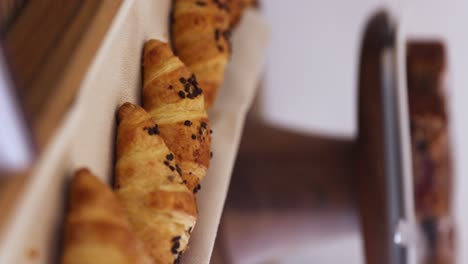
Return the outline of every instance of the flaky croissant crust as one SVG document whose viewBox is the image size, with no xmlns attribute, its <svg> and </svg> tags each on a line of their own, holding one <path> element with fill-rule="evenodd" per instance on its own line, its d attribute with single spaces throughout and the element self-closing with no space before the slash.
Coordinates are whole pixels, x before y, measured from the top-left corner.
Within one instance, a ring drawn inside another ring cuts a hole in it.
<svg viewBox="0 0 468 264">
<path fill-rule="evenodd" d="M 81 169 L 76 172 L 70 188 L 70 195 L 68 212 L 65 223 L 65 230 L 64 251 L 61 264 L 146 264 L 151 263 L 149 258 L 145 252 L 143 246 L 133 233 L 131 227 L 117 198 L 110 188 L 106 185 L 98 180 L 88 169 Z"/>
<path fill-rule="evenodd" d="M 171 34 L 173 48 L 176 54 L 189 68 L 197 77 L 200 84 L 204 90 L 205 102 L 205 106 L 208 110 L 215 101 L 218 89 L 224 78 L 225 67 L 228 60 L 231 49 L 230 44 L 230 40 L 231 31 L 229 25 L 229 6 L 221 1 L 175 0 L 172 13 Z"/>
<path fill-rule="evenodd" d="M 210 161 L 211 128 L 207 113 L 204 107 L 203 88 L 198 83 L 197 79 L 181 61 L 172 52 L 168 44 L 155 40 L 149 40 L 145 45 L 143 58 L 144 74 L 143 105 L 158 125 L 161 135 L 169 149 L 173 152 L 180 166 L 183 178 L 189 189 L 196 192 L 200 187 L 199 183 L 206 174 Z"/>
<path fill-rule="evenodd" d="M 197 211 L 194 194 L 187 188 L 179 174 L 180 170 L 176 162 L 175 156 L 166 146 L 160 135 L 159 127 L 143 108 L 126 102 L 118 111 L 119 122 L 117 136 L 116 192 L 126 211 L 134 230 L 138 236 L 145 244 L 148 251 L 155 263 L 172 263 L 178 260 L 180 256 L 186 249 L 191 230 L 195 224 Z"/>
</svg>

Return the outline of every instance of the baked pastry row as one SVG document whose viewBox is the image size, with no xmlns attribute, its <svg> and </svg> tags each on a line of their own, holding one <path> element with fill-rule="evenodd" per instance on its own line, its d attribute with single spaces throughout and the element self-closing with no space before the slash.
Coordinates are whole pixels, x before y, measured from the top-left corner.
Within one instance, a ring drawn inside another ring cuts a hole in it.
<svg viewBox="0 0 468 264">
<path fill-rule="evenodd" d="M 206 109 L 211 108 L 224 75 L 224 70 L 231 52 L 230 39 L 231 27 L 237 24 L 244 9 L 254 1 L 247 0 L 233 0 L 228 2 L 212 1 L 175 0 L 171 26 L 173 47 L 179 57 L 175 56 L 169 45 L 157 40 L 149 40 L 144 47 L 143 63 L 144 67 L 143 108 L 130 103 L 123 104 L 118 111 L 118 126 L 116 148 L 115 183 L 115 193 L 86 169 L 78 170 L 71 184 L 69 210 L 66 221 L 65 242 L 62 263 L 67 264 L 111 264 L 179 263 L 181 256 L 187 247 L 191 232 L 196 223 L 197 209 L 195 194 L 201 187 L 200 182 L 206 174 L 212 154 L 210 150 L 211 129 Z"/>
</svg>

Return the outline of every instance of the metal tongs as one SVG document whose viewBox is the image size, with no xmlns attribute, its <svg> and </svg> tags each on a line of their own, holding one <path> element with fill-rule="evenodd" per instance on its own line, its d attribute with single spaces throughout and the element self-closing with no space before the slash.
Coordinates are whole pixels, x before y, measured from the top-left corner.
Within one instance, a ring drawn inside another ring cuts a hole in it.
<svg viewBox="0 0 468 264">
<path fill-rule="evenodd" d="M 412 166 L 406 78 L 406 42 L 401 28 L 397 28 L 391 16 L 385 12 L 380 12 L 371 18 L 365 30 L 361 47 L 359 81 L 359 109 L 358 164 L 360 207 L 367 263 L 416 264 L 419 253 L 418 240 L 419 236 L 415 218 Z"/>
</svg>

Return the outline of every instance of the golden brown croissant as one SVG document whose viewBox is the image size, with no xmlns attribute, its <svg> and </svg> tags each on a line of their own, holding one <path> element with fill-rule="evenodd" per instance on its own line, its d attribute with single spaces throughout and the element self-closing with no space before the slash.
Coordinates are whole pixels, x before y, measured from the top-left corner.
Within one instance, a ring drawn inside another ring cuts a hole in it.
<svg viewBox="0 0 468 264">
<path fill-rule="evenodd" d="M 231 28 L 235 27 L 240 21 L 245 10 L 250 7 L 254 7 L 258 6 L 258 1 L 254 0 L 228 0 L 230 11 L 230 24 Z"/>
<path fill-rule="evenodd" d="M 86 169 L 82 169 L 77 171 L 75 176 L 71 184 L 69 206 L 69 210 L 66 220 L 64 253 L 61 260 L 63 264 L 137 264 L 150 263 L 147 255 L 145 254 L 142 246 L 131 231 L 131 227 L 117 198 L 110 188 L 100 181 Z"/>
<path fill-rule="evenodd" d="M 176 159 L 180 166 L 183 178 L 190 190 L 196 192 L 200 187 L 199 182 L 205 176 L 210 160 L 210 151 L 211 133 L 208 117 L 204 107 L 204 99 L 195 77 L 172 52 L 168 44 L 155 40 L 151 40 L 146 43 L 144 51 L 144 82 L 143 101 L 144 107 L 150 114 L 158 125 L 161 135 L 168 147 L 175 155 Z"/>
<path fill-rule="evenodd" d="M 224 70 L 231 50 L 229 41 L 230 37 L 228 5 L 218 0 L 174 0 L 174 4 L 172 16 L 172 26 L 171 31 L 173 48 L 176 54 L 189 68 L 197 77 L 200 85 L 203 88 L 205 100 L 205 106 L 208 110 L 215 101 L 217 91 L 224 78 Z"/>
<path fill-rule="evenodd" d="M 180 257 L 187 247 L 190 233 L 196 221 L 196 203 L 194 194 L 187 188 L 179 174 L 173 153 L 169 151 L 160 135 L 159 125 L 155 124 L 151 117 L 143 108 L 126 102 L 120 108 L 118 112 L 119 122 L 117 136 L 116 174 L 115 185 L 117 195 L 126 211 L 135 232 L 144 243 L 155 263 L 178 263 Z"/>
</svg>

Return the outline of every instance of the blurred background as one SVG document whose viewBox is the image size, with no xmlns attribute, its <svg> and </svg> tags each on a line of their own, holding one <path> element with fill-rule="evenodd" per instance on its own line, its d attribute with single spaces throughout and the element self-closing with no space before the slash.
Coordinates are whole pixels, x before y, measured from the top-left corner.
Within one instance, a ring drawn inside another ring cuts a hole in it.
<svg viewBox="0 0 468 264">
<path fill-rule="evenodd" d="M 386 263 L 385 241 L 394 239 L 385 235 L 384 226 L 390 224 L 389 213 L 385 211 L 385 194 L 363 194 L 362 185 L 378 190 L 380 182 L 357 175 L 357 157 L 362 151 L 359 141 L 358 115 L 360 93 L 367 92 L 361 83 L 368 81 L 377 89 L 379 83 L 373 83 L 371 74 L 379 74 L 378 63 L 368 67 L 377 68 L 358 80 L 366 57 L 379 56 L 370 52 L 365 56 L 362 50 L 365 32 L 372 17 L 380 11 L 386 11 L 393 29 L 403 31 L 406 42 L 441 43 L 445 51 L 444 68 L 438 72 L 426 69 L 424 74 L 435 76 L 429 82 L 443 90 L 441 107 L 446 108 L 450 129 L 445 130 L 449 138 L 450 166 L 454 167 L 433 177 L 454 178 L 449 184 L 456 184 L 449 192 L 432 199 L 449 199 L 445 203 L 454 211 L 444 213 L 453 217 L 450 221 L 462 223 L 466 213 L 462 205 L 466 198 L 464 175 L 468 172 L 464 164 L 466 140 L 463 136 L 468 130 L 463 101 L 468 97 L 465 86 L 468 80 L 464 71 L 468 65 L 468 54 L 465 47 L 468 42 L 468 36 L 463 29 L 468 5 L 466 1 L 324 1 L 304 1 L 296 0 L 287 5 L 281 1 L 263 1 L 261 8 L 272 29 L 264 78 L 256 101 L 247 121 L 234 172 L 215 253 L 233 263 L 366 263 Z M 428 233 L 436 233 L 441 247 L 448 247 L 445 258 L 429 254 L 419 258 L 419 263 L 453 263 L 456 254 L 459 258 L 457 263 L 464 263 L 465 228 L 461 225 L 449 232 L 433 226 Z M 438 104 L 425 103 L 427 96 L 416 92 L 412 96 L 413 104 L 426 104 L 424 112 L 439 108 Z M 420 55 L 421 65 L 430 65 L 437 50 Z M 438 192 L 446 187 L 447 182 L 435 180 L 431 187 Z M 369 208 L 368 198 L 380 201 L 381 210 Z M 378 155 L 366 158 L 367 163 L 378 163 Z M 366 104 L 381 104 L 380 99 L 373 97 Z M 431 219 L 442 217 L 440 212 L 431 212 Z M 360 128 L 376 130 L 377 124 L 364 126 Z M 454 240 L 458 242 L 459 252 L 453 250 Z M 418 215 L 417 222 L 422 223 L 424 217 Z M 422 236 L 427 242 L 427 227 Z M 373 211 L 366 216 L 359 211 Z M 416 164 L 414 175 L 420 175 Z M 367 243 L 363 242 L 367 228 Z M 379 111 L 371 107 L 363 110 Z M 373 133 L 365 133 L 369 136 L 376 137 Z M 444 241 L 443 236 L 453 237 Z M 430 247 L 435 253 L 437 246 Z"/>
<path fill-rule="evenodd" d="M 468 181 L 463 177 L 468 171 L 468 138 L 468 121 L 465 116 L 467 99 L 468 69 L 468 0 L 356 0 L 352 1 L 338 0 L 321 1 L 315 0 L 262 0 L 257 7 L 271 28 L 264 73 L 255 101 L 247 117 L 211 263 L 245 264 L 322 263 L 366 263 L 388 263 L 374 260 L 381 258 L 381 249 L 370 248 L 368 243 L 384 249 L 390 241 L 382 231 L 389 223 L 385 192 L 370 194 L 363 199 L 362 182 L 367 180 L 357 168 L 362 150 L 360 140 L 360 92 L 365 81 L 378 92 L 380 83 L 372 78 L 380 74 L 380 53 L 369 53 L 369 61 L 375 60 L 375 64 L 364 65 L 364 37 L 371 18 L 383 11 L 387 12 L 390 30 L 404 30 L 404 40 L 442 44 L 444 67 L 430 74 L 437 75 L 430 80 L 432 86 L 443 86 L 444 125 L 443 137 L 447 136 L 450 159 L 449 185 L 446 204 L 451 208 L 432 218 L 448 217 L 459 226 L 450 230 L 450 245 L 457 240 L 458 251 L 449 246 L 447 255 L 458 258 L 458 263 L 468 263 L 468 233 L 462 223 L 468 219 L 463 206 L 468 199 Z M 119 5 L 108 4 L 104 13 L 101 1 L 70 1 L 63 5 L 51 0 L 41 3 L 22 0 L 0 0 L 2 47 L 0 70 L 0 166 L 0 215 L 6 216 L 13 206 L 27 178 L 27 170 L 22 169 L 47 142 L 66 108 L 72 103 L 76 85 L 60 91 L 53 90 L 67 81 L 57 78 L 69 64 L 63 61 L 63 55 L 78 51 L 72 43 L 84 33 L 97 13 L 102 16 L 96 35 L 105 31 Z M 378 163 L 385 150 L 382 145 L 370 143 L 379 154 L 363 158 L 370 164 Z M 367 104 L 374 106 L 365 111 L 381 111 L 381 97 L 370 98 Z M 86 66 L 76 65 L 74 72 L 66 72 L 69 81 L 85 72 Z M 382 179 L 372 186 L 373 180 L 368 181 L 366 187 L 377 192 L 384 189 Z M 433 256 L 421 263 L 454 263 L 452 258 L 443 260 Z M 377 209 L 370 208 L 371 216 L 363 214 L 368 205 L 365 199 L 375 199 Z M 433 53 L 422 54 L 423 65 L 432 64 Z M 365 242 L 366 229 L 377 236 L 383 238 Z M 96 48 L 92 48 L 82 57 L 89 62 Z M 363 126 L 370 129 L 384 126 L 379 124 Z M 442 232 L 435 226 L 429 232 Z M 438 106 L 428 103 L 429 110 Z M 443 183 L 431 184 L 436 189 Z M 31 16 L 29 20 L 20 20 L 25 16 Z M 363 66 L 370 70 L 362 74 Z"/>
</svg>

